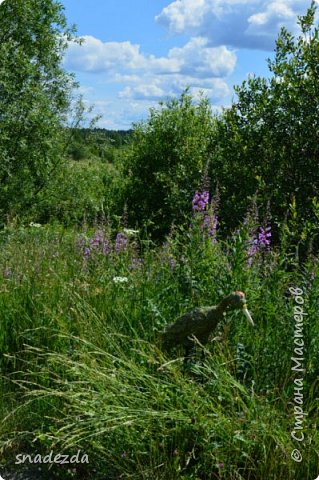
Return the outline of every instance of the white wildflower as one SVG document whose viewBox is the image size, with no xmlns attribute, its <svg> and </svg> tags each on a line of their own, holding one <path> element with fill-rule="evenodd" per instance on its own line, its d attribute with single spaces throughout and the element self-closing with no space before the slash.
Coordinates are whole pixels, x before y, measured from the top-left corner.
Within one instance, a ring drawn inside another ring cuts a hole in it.
<svg viewBox="0 0 319 480">
<path fill-rule="evenodd" d="M 30 227 L 41 228 L 42 225 L 38 223 L 31 222 L 29 225 Z"/>
<path fill-rule="evenodd" d="M 126 228 L 124 228 L 123 231 L 128 237 L 132 237 L 136 236 L 139 232 L 139 230 L 130 229 Z"/>
<path fill-rule="evenodd" d="M 113 277 L 113 282 L 116 283 L 124 283 L 128 282 L 128 278 L 127 277 L 115 276 L 117 277 Z"/>
</svg>

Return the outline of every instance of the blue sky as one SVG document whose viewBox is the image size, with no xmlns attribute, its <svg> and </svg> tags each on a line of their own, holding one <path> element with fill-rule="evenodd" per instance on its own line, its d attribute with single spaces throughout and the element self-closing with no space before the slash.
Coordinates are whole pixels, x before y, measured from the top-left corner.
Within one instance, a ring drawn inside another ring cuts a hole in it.
<svg viewBox="0 0 319 480">
<path fill-rule="evenodd" d="M 75 74 L 86 102 L 95 107 L 95 113 L 103 115 L 98 126 L 111 129 L 129 129 L 132 123 L 147 118 L 149 108 L 156 106 L 160 100 L 172 96 L 179 96 L 187 85 L 196 99 L 202 90 L 209 98 L 214 109 L 219 110 L 230 105 L 233 95 L 233 85 L 241 83 L 250 74 L 269 75 L 265 60 L 273 54 L 276 38 L 281 26 L 286 26 L 290 31 L 295 32 L 297 15 L 304 14 L 311 1 L 299 0 L 172 0 L 63 0 L 68 23 L 77 25 L 79 35 L 85 40 L 82 46 L 71 44 L 65 58 L 65 68 Z"/>
</svg>

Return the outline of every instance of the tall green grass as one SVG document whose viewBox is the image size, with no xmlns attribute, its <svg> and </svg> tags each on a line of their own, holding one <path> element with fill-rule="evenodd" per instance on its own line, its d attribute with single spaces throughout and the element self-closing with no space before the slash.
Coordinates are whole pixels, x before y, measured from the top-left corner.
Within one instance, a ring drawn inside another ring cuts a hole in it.
<svg viewBox="0 0 319 480">
<path fill-rule="evenodd" d="M 2 384 L 0 443 L 4 459 L 8 460 L 18 453 L 57 451 L 75 453 L 79 449 L 89 455 L 90 463 L 85 474 L 85 465 L 71 475 L 85 475 L 89 478 L 174 479 L 313 479 L 318 473 L 319 440 L 317 426 L 318 417 L 317 400 L 319 347 L 318 302 L 318 259 L 314 257 L 300 269 L 287 267 L 287 260 L 282 252 L 275 250 L 257 255 L 251 265 L 247 261 L 247 239 L 244 227 L 226 242 L 211 243 L 194 224 L 191 229 L 173 231 L 164 247 L 154 246 L 150 241 L 132 236 L 126 250 L 116 253 L 114 243 L 115 234 L 106 226 L 97 227 L 109 244 L 109 254 L 105 256 L 99 246 L 86 257 L 83 252 L 95 233 L 92 229 L 82 232 L 44 227 L 30 227 L 6 231 L 1 238 L 0 271 L 1 350 Z M 252 330 L 239 312 L 229 313 L 214 333 L 211 343 L 205 347 L 205 359 L 195 358 L 190 370 L 183 369 L 181 349 L 166 357 L 160 350 L 160 332 L 180 314 L 198 305 L 213 305 L 235 288 L 245 291 L 256 327 Z M 304 409 L 309 415 L 304 418 L 305 442 L 300 446 L 304 459 L 299 465 L 290 458 L 291 451 L 298 446 L 290 436 L 294 423 L 293 409 L 294 377 L 291 367 L 294 345 L 293 298 L 289 292 L 291 286 L 303 287 L 307 316 L 304 329 L 305 352 Z M 65 479 L 69 473 L 61 468 L 57 470 Z"/>
</svg>

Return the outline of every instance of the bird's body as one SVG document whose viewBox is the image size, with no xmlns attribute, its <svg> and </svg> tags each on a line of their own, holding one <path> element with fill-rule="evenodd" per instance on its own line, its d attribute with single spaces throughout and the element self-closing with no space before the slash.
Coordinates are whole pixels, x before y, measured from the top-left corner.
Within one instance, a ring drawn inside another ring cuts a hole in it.
<svg viewBox="0 0 319 480">
<path fill-rule="evenodd" d="M 184 314 L 177 319 L 175 323 L 169 326 L 166 330 L 163 336 L 163 340 L 164 348 L 168 350 L 177 345 L 182 345 L 187 348 L 193 345 L 192 335 L 196 336 L 199 341 L 203 345 L 207 343 L 211 332 L 215 329 L 222 313 L 217 312 L 217 306 L 213 306 L 211 307 L 200 307 Z"/>
<path fill-rule="evenodd" d="M 228 307 L 236 309 L 241 309 L 252 325 L 254 324 L 250 315 L 246 307 L 246 302 L 244 292 L 237 291 L 225 297 L 217 306 L 200 307 L 186 313 L 181 316 L 171 325 L 167 327 L 162 337 L 162 344 L 165 350 L 170 351 L 174 346 L 182 345 L 185 349 L 185 357 L 187 357 L 194 344 L 194 336 L 199 342 L 204 345 L 208 342 L 210 335 L 215 329 L 220 321 L 223 317 Z"/>
</svg>

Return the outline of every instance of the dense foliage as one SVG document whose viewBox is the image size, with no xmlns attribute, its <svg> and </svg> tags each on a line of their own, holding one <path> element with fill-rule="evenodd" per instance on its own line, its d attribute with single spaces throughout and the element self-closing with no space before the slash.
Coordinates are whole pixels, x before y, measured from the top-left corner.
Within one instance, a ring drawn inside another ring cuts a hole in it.
<svg viewBox="0 0 319 480">
<path fill-rule="evenodd" d="M 127 146 L 131 142 L 132 134 L 132 130 L 108 130 L 100 128 L 76 128 L 72 133 L 72 140 L 69 145 L 67 151 L 71 158 L 75 160 L 81 160 L 93 156 L 105 162 L 113 162 L 117 154 L 119 148 Z"/>
<path fill-rule="evenodd" d="M 256 197 L 263 216 L 272 216 L 273 223 L 283 228 L 284 220 L 292 206 L 298 211 L 300 222 L 298 233 L 305 243 L 319 233 L 316 226 L 318 219 L 317 198 L 319 194 L 318 159 L 318 120 L 319 100 L 318 81 L 319 49 L 318 28 L 314 25 L 315 7 L 314 2 L 307 14 L 299 19 L 302 34 L 296 38 L 283 28 L 277 41 L 274 59 L 268 62 L 271 75 L 269 79 L 253 76 L 236 88 L 237 97 L 230 108 L 214 119 L 209 106 L 204 99 L 196 106 L 186 91 L 179 100 L 170 101 L 150 113 L 149 119 L 135 127 L 132 152 L 127 156 L 126 169 L 131 178 L 126 194 L 132 218 L 140 224 L 153 221 L 155 234 L 167 233 L 172 222 L 182 223 L 193 193 L 210 180 L 210 193 L 219 187 L 224 230 L 229 231 L 237 226 L 243 218 L 252 199 Z M 278 229 L 275 234 L 278 240 Z"/>
<path fill-rule="evenodd" d="M 317 168 L 319 159 L 319 127 L 318 122 L 319 100 L 319 85 L 318 81 L 319 63 L 319 46 L 318 27 L 314 27 L 315 3 L 299 21 L 302 34 L 296 38 L 283 28 L 277 40 L 274 59 L 268 62 L 271 75 L 270 79 L 252 77 L 236 88 L 237 98 L 230 109 L 226 110 L 219 120 L 215 146 L 212 177 L 217 177 L 222 187 L 222 200 L 223 210 L 228 226 L 234 227 L 247 208 L 247 199 L 258 192 L 258 199 L 265 209 L 268 203 L 275 222 L 281 223 L 291 203 L 295 202 L 301 218 L 299 232 L 300 236 L 307 220 L 317 222 L 313 201 L 319 194 L 319 173 Z"/>
<path fill-rule="evenodd" d="M 129 217 L 131 221 L 141 223 L 146 222 L 151 226 L 151 230 L 158 236 L 167 233 L 173 222 L 182 223 L 185 219 L 185 215 L 191 202 L 193 191 L 199 187 L 207 165 L 213 128 L 213 120 L 208 100 L 203 98 L 196 106 L 186 90 L 179 100 L 174 99 L 160 105 L 160 109 L 152 109 L 148 120 L 135 126 L 132 148 L 126 158 L 125 171 L 130 179 L 125 193 L 127 203 L 129 207 Z"/>
<path fill-rule="evenodd" d="M 70 75 L 66 74 L 61 65 L 63 53 L 72 34 L 72 30 L 68 30 L 61 3 L 53 0 L 10 0 L 2 3 L 0 7 L 0 23 L 1 27 L 0 38 L 0 224 L 10 216 L 20 214 L 35 201 L 35 196 L 47 186 L 63 159 L 64 133 L 62 127 L 65 122 L 70 103 L 70 97 L 74 83 Z"/>
</svg>

